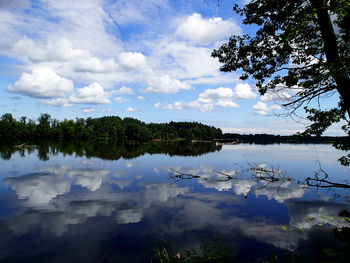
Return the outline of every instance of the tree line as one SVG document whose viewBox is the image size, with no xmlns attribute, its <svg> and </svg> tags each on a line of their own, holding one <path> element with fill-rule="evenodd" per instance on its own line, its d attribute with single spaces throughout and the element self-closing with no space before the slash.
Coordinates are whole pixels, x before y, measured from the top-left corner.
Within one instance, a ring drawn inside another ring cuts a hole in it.
<svg viewBox="0 0 350 263">
<path fill-rule="evenodd" d="M 295 144 L 302 143 L 306 144 L 309 143 L 315 144 L 313 143 L 331 143 L 333 144 L 338 142 L 342 142 L 349 141 L 349 137 L 343 136 L 342 137 L 338 136 L 313 136 L 297 133 L 293 135 L 284 135 L 262 134 L 246 134 L 228 133 L 224 133 L 221 141 L 234 141 L 240 143 L 268 144 L 281 143 L 291 143 L 289 144 L 297 143 Z"/>
<path fill-rule="evenodd" d="M 18 121 L 9 113 L 1 115 L 0 124 L 0 141 L 13 140 L 17 140 L 27 141 L 39 139 L 98 139 L 102 138 L 107 139 L 112 139 L 119 142 L 144 142 L 152 140 L 175 140 L 180 138 L 188 140 L 203 140 L 207 141 L 222 138 L 222 133 L 221 129 L 195 122 L 180 122 L 158 123 L 151 123 L 147 124 L 137 119 L 127 117 L 123 119 L 117 116 L 108 116 L 97 118 L 78 118 L 75 120 L 66 120 L 61 121 L 54 119 L 48 114 L 45 113 L 41 114 L 37 121 L 31 120 L 27 120 L 27 117 L 21 117 Z"/>
</svg>

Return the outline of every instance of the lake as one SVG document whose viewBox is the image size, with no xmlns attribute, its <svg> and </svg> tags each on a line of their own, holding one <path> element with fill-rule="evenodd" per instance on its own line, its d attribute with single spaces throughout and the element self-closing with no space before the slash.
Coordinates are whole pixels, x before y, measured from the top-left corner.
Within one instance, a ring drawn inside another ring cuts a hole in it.
<svg viewBox="0 0 350 263">
<path fill-rule="evenodd" d="M 292 254 L 309 262 L 317 262 L 328 257 L 347 257 L 350 240 L 350 189 L 346 188 L 350 182 L 350 169 L 340 165 L 337 159 L 345 153 L 336 150 L 330 145 L 290 144 L 257 145 L 253 144 L 223 145 L 193 143 L 155 143 L 138 146 L 122 146 L 103 141 L 96 143 L 79 143 L 29 145 L 22 147 L 1 146 L 0 219 L 0 262 L 150 262 L 154 248 L 166 242 L 174 254 L 217 242 L 231 249 L 233 262 L 251 262 L 276 256 L 282 259 Z"/>
</svg>

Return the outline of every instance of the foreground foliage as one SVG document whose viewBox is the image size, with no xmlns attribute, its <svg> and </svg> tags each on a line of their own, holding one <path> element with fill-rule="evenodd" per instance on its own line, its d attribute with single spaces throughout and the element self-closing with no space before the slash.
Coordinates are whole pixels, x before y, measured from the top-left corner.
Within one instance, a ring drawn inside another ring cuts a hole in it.
<svg viewBox="0 0 350 263">
<path fill-rule="evenodd" d="M 228 247 L 224 246 L 221 240 L 215 240 L 210 243 L 201 246 L 197 249 L 186 250 L 182 255 L 179 253 L 174 253 L 172 247 L 167 241 L 163 240 L 158 245 L 156 242 L 153 252 L 152 263 L 177 263 L 212 263 L 210 262 L 222 263 L 231 262 L 232 256 L 232 249 Z"/>
<path fill-rule="evenodd" d="M 244 17 L 243 24 L 252 26 L 255 34 L 246 34 L 242 36 L 232 36 L 228 42 L 212 52 L 212 56 L 218 58 L 222 64 L 221 70 L 225 72 L 241 70 L 241 79 L 245 80 L 250 77 L 256 80 L 256 85 L 261 95 L 267 94 L 269 98 L 281 101 L 292 116 L 298 108 L 304 107 L 309 119 L 312 123 L 303 134 L 320 136 L 325 130 L 333 124 L 341 121 L 346 124 L 341 128 L 350 137 L 349 121 L 350 107 L 350 35 L 349 27 L 350 21 L 350 0 L 312 0 L 308 1 L 300 0 L 287 1 L 271 0 L 252 0 L 243 7 L 235 4 L 233 8 L 236 13 Z M 339 97 L 339 104 L 330 109 L 325 106 L 326 99 L 334 95 Z M 334 145 L 337 149 L 350 150 L 350 145 L 348 141 L 343 141 Z M 343 165 L 350 165 L 350 154 L 340 159 Z"/>
</svg>

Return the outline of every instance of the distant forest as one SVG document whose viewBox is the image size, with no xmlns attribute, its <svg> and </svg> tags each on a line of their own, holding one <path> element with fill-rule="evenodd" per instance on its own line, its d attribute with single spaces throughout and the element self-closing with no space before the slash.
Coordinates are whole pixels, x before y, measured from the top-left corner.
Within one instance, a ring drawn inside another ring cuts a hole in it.
<svg viewBox="0 0 350 263">
<path fill-rule="evenodd" d="M 229 141 L 234 141 L 238 143 L 272 144 L 273 143 L 331 143 L 333 144 L 339 142 L 349 141 L 349 137 L 345 136 L 346 137 L 328 136 L 308 136 L 299 134 L 291 135 L 282 135 L 260 134 L 246 134 L 228 133 L 224 133 L 221 140 L 225 142 L 226 141 L 231 142 Z"/>
<path fill-rule="evenodd" d="M 20 141 L 18 140 L 27 141 L 42 139 L 111 139 L 120 142 L 133 142 L 138 143 L 153 140 L 174 140 L 178 139 L 210 141 L 216 139 L 221 139 L 223 135 L 221 129 L 195 122 L 185 122 L 153 123 L 147 124 L 131 117 L 122 119 L 117 116 L 107 116 L 99 118 L 78 118 L 75 120 L 66 120 L 60 121 L 56 119 L 52 119 L 49 114 L 41 114 L 37 121 L 29 120 L 25 117 L 21 117 L 20 120 L 16 120 L 9 112 L 1 116 L 0 125 L 0 141 Z"/>
<path fill-rule="evenodd" d="M 294 135 L 290 136 L 263 134 L 247 134 L 227 133 L 223 134 L 221 129 L 196 122 L 145 123 L 139 120 L 132 118 L 126 118 L 122 119 L 117 116 L 108 116 L 97 118 L 78 118 L 75 120 L 66 120 L 60 121 L 56 119 L 52 119 L 49 114 L 41 114 L 37 121 L 29 120 L 24 116 L 17 120 L 9 113 L 1 115 L 0 124 L 0 142 L 7 144 L 13 142 L 20 143 L 56 139 L 54 140 L 97 139 L 108 139 L 120 143 L 140 143 L 153 140 L 160 141 L 172 141 L 182 139 L 186 140 L 209 141 L 217 140 L 222 141 L 233 141 L 237 143 L 254 143 L 259 144 L 282 143 L 333 143 L 346 140 L 349 141 L 349 137 L 322 137 Z"/>
</svg>

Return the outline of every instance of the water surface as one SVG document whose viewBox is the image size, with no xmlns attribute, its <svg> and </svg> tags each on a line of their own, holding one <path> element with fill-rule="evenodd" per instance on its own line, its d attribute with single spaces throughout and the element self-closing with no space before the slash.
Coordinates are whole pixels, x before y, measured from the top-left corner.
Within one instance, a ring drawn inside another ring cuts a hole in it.
<svg viewBox="0 0 350 263">
<path fill-rule="evenodd" d="M 120 146 L 99 142 L 100 146 L 79 144 L 28 146 L 24 149 L 16 147 L 2 147 L 0 163 L 2 168 L 0 174 L 0 261 L 7 262 L 150 262 L 155 242 L 162 239 L 168 240 L 175 252 L 182 252 L 221 239 L 226 246 L 232 248 L 234 262 L 249 262 L 268 257 L 275 253 L 283 257 L 288 250 L 300 255 L 307 261 L 317 261 L 325 250 L 342 252 L 349 241 L 349 221 L 343 210 L 350 211 L 350 190 L 343 187 L 328 187 L 322 182 L 321 187 L 309 186 L 321 183 L 317 181 L 304 181 L 308 177 L 314 180 L 316 171 L 319 179 L 342 184 L 349 184 L 350 169 L 339 165 L 337 161 L 344 153 L 335 150 L 329 145 L 251 145 L 245 144 L 216 146 L 212 144 L 156 144 L 137 146 Z M 326 180 L 323 171 L 329 175 Z"/>
</svg>

